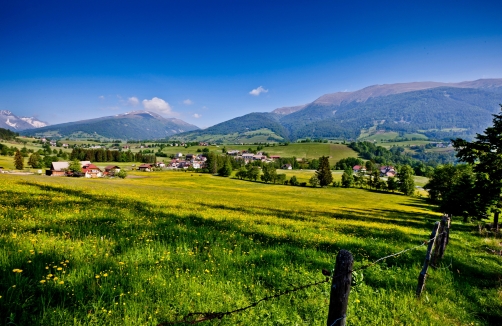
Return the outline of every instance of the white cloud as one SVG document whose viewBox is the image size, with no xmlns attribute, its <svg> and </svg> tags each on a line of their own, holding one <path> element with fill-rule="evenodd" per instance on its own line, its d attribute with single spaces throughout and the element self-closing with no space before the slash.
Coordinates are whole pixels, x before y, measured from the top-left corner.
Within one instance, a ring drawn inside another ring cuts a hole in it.
<svg viewBox="0 0 502 326">
<path fill-rule="evenodd" d="M 197 119 L 202 117 L 202 115 L 196 113 L 192 115 L 194 116 L 192 117 L 196 118 L 197 118 Z"/>
<path fill-rule="evenodd" d="M 194 102 L 189 99 L 187 99 L 183 101 L 183 104 L 188 105 L 192 105 L 193 103 Z"/>
<path fill-rule="evenodd" d="M 268 91 L 269 90 L 265 89 L 261 86 L 257 87 L 259 88 L 253 89 L 253 90 L 249 92 L 249 94 L 254 96 L 258 96 L 262 93 L 267 93 Z"/>
<path fill-rule="evenodd" d="M 169 115 L 173 113 L 170 105 L 162 99 L 157 97 L 154 97 L 150 100 L 145 99 L 141 102 L 146 110 L 154 111 L 154 112 L 166 115 Z"/>
<path fill-rule="evenodd" d="M 131 97 L 129 98 L 128 99 L 127 104 L 131 105 L 132 106 L 137 106 L 139 103 L 139 101 L 137 97 Z"/>
<path fill-rule="evenodd" d="M 100 100 L 104 100 L 105 98 L 106 97 L 102 95 L 100 96 L 99 97 Z"/>
</svg>

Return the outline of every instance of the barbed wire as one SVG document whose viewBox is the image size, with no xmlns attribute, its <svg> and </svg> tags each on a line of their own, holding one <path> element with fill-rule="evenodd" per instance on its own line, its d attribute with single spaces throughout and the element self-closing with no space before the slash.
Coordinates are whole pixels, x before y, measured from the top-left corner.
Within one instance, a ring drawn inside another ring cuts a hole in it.
<svg viewBox="0 0 502 326">
<path fill-rule="evenodd" d="M 256 306 L 261 302 L 276 298 L 314 286 L 326 283 L 350 273 L 360 271 L 369 268 L 386 259 L 398 256 L 410 251 L 417 249 L 426 245 L 433 241 L 441 235 L 448 233 L 444 231 L 434 237 L 422 242 L 420 245 L 397 252 L 380 258 L 368 264 L 341 274 L 330 276 L 328 271 L 323 270 L 323 274 L 327 277 L 325 280 L 306 284 L 301 286 L 286 290 L 273 295 L 267 296 L 252 303 L 247 306 L 224 312 L 192 312 L 186 315 L 180 320 L 160 323 L 158 326 L 172 325 L 187 324 L 192 325 L 211 320 L 217 319 L 221 319 L 226 316 L 229 315 L 247 310 Z M 340 320 L 347 316 L 344 315 L 333 322 L 332 326 Z"/>
</svg>

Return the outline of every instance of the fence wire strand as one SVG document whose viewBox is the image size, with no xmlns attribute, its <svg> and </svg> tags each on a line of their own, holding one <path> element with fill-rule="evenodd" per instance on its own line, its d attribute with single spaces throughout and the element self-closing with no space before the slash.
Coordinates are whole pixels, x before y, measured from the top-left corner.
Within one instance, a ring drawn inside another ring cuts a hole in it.
<svg viewBox="0 0 502 326">
<path fill-rule="evenodd" d="M 380 258 L 368 264 L 338 275 L 327 276 L 325 280 L 306 284 L 298 287 L 282 291 L 276 294 L 264 297 L 246 306 L 229 311 L 223 312 L 192 312 L 186 315 L 181 320 L 160 323 L 158 326 L 187 324 L 192 325 L 207 321 L 217 319 L 221 319 L 226 316 L 229 315 L 247 310 L 256 306 L 261 302 L 276 298 L 314 286 L 326 283 L 350 273 L 363 270 L 373 266 L 386 259 L 398 256 L 410 251 L 423 247 L 443 234 L 448 234 L 444 231 L 434 237 L 422 242 L 420 245 L 397 252 Z M 340 320 L 346 317 L 345 315 L 333 322 L 332 326 Z"/>
</svg>

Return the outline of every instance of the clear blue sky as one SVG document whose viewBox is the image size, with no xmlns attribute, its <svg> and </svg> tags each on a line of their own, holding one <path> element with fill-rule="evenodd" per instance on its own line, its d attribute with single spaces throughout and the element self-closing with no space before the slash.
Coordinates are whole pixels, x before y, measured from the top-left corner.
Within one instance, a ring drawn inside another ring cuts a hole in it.
<svg viewBox="0 0 502 326">
<path fill-rule="evenodd" d="M 38 1 L 0 0 L 0 110 L 9 110 L 20 116 L 35 116 L 52 124 L 146 109 L 162 113 L 165 117 L 176 117 L 201 127 L 206 127 L 251 112 L 271 111 L 276 108 L 307 103 L 326 93 L 356 90 L 370 85 L 414 81 L 440 81 L 449 82 L 502 77 L 502 1 L 275 1 L 217 0 L 131 1 Z"/>
</svg>

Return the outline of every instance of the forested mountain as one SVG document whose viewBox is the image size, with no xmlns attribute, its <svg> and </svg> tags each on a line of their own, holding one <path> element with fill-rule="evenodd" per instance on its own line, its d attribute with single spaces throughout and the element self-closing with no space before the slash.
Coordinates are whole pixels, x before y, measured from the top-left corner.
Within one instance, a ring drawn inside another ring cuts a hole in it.
<svg viewBox="0 0 502 326">
<path fill-rule="evenodd" d="M 146 111 L 136 111 L 128 113 L 94 119 L 73 122 L 54 125 L 36 129 L 23 131 L 22 134 L 26 135 L 60 137 L 102 137 L 114 139 L 155 139 L 164 138 L 179 133 L 198 129 L 198 127 L 187 123 L 181 120 L 172 118 L 165 118 L 157 114 Z"/>
<path fill-rule="evenodd" d="M 356 139 L 360 136 L 362 130 L 367 130 L 371 128 L 375 131 L 395 131 L 401 133 L 418 133 L 437 139 L 446 139 L 458 137 L 470 138 L 489 124 L 493 114 L 499 111 L 498 104 L 502 102 L 502 79 L 487 79 L 458 83 L 422 82 L 371 86 L 355 92 L 342 92 L 324 95 L 311 103 L 306 105 L 276 109 L 271 113 L 253 113 L 224 122 L 210 128 L 192 133 L 185 133 L 178 136 L 184 139 L 211 140 L 213 135 L 231 134 L 266 128 L 286 140 L 294 141 L 300 138 L 333 138 Z"/>
<path fill-rule="evenodd" d="M 203 130 L 199 130 L 179 135 L 174 138 L 193 139 L 198 139 L 201 137 L 208 141 L 216 141 L 221 135 L 234 134 L 232 133 L 243 134 L 250 131 L 262 129 L 268 129 L 272 133 L 278 136 L 278 138 L 286 140 L 289 139 L 289 131 L 279 122 L 280 118 L 280 115 L 273 113 L 251 113 L 244 116 L 232 119 L 208 128 Z"/>
</svg>

